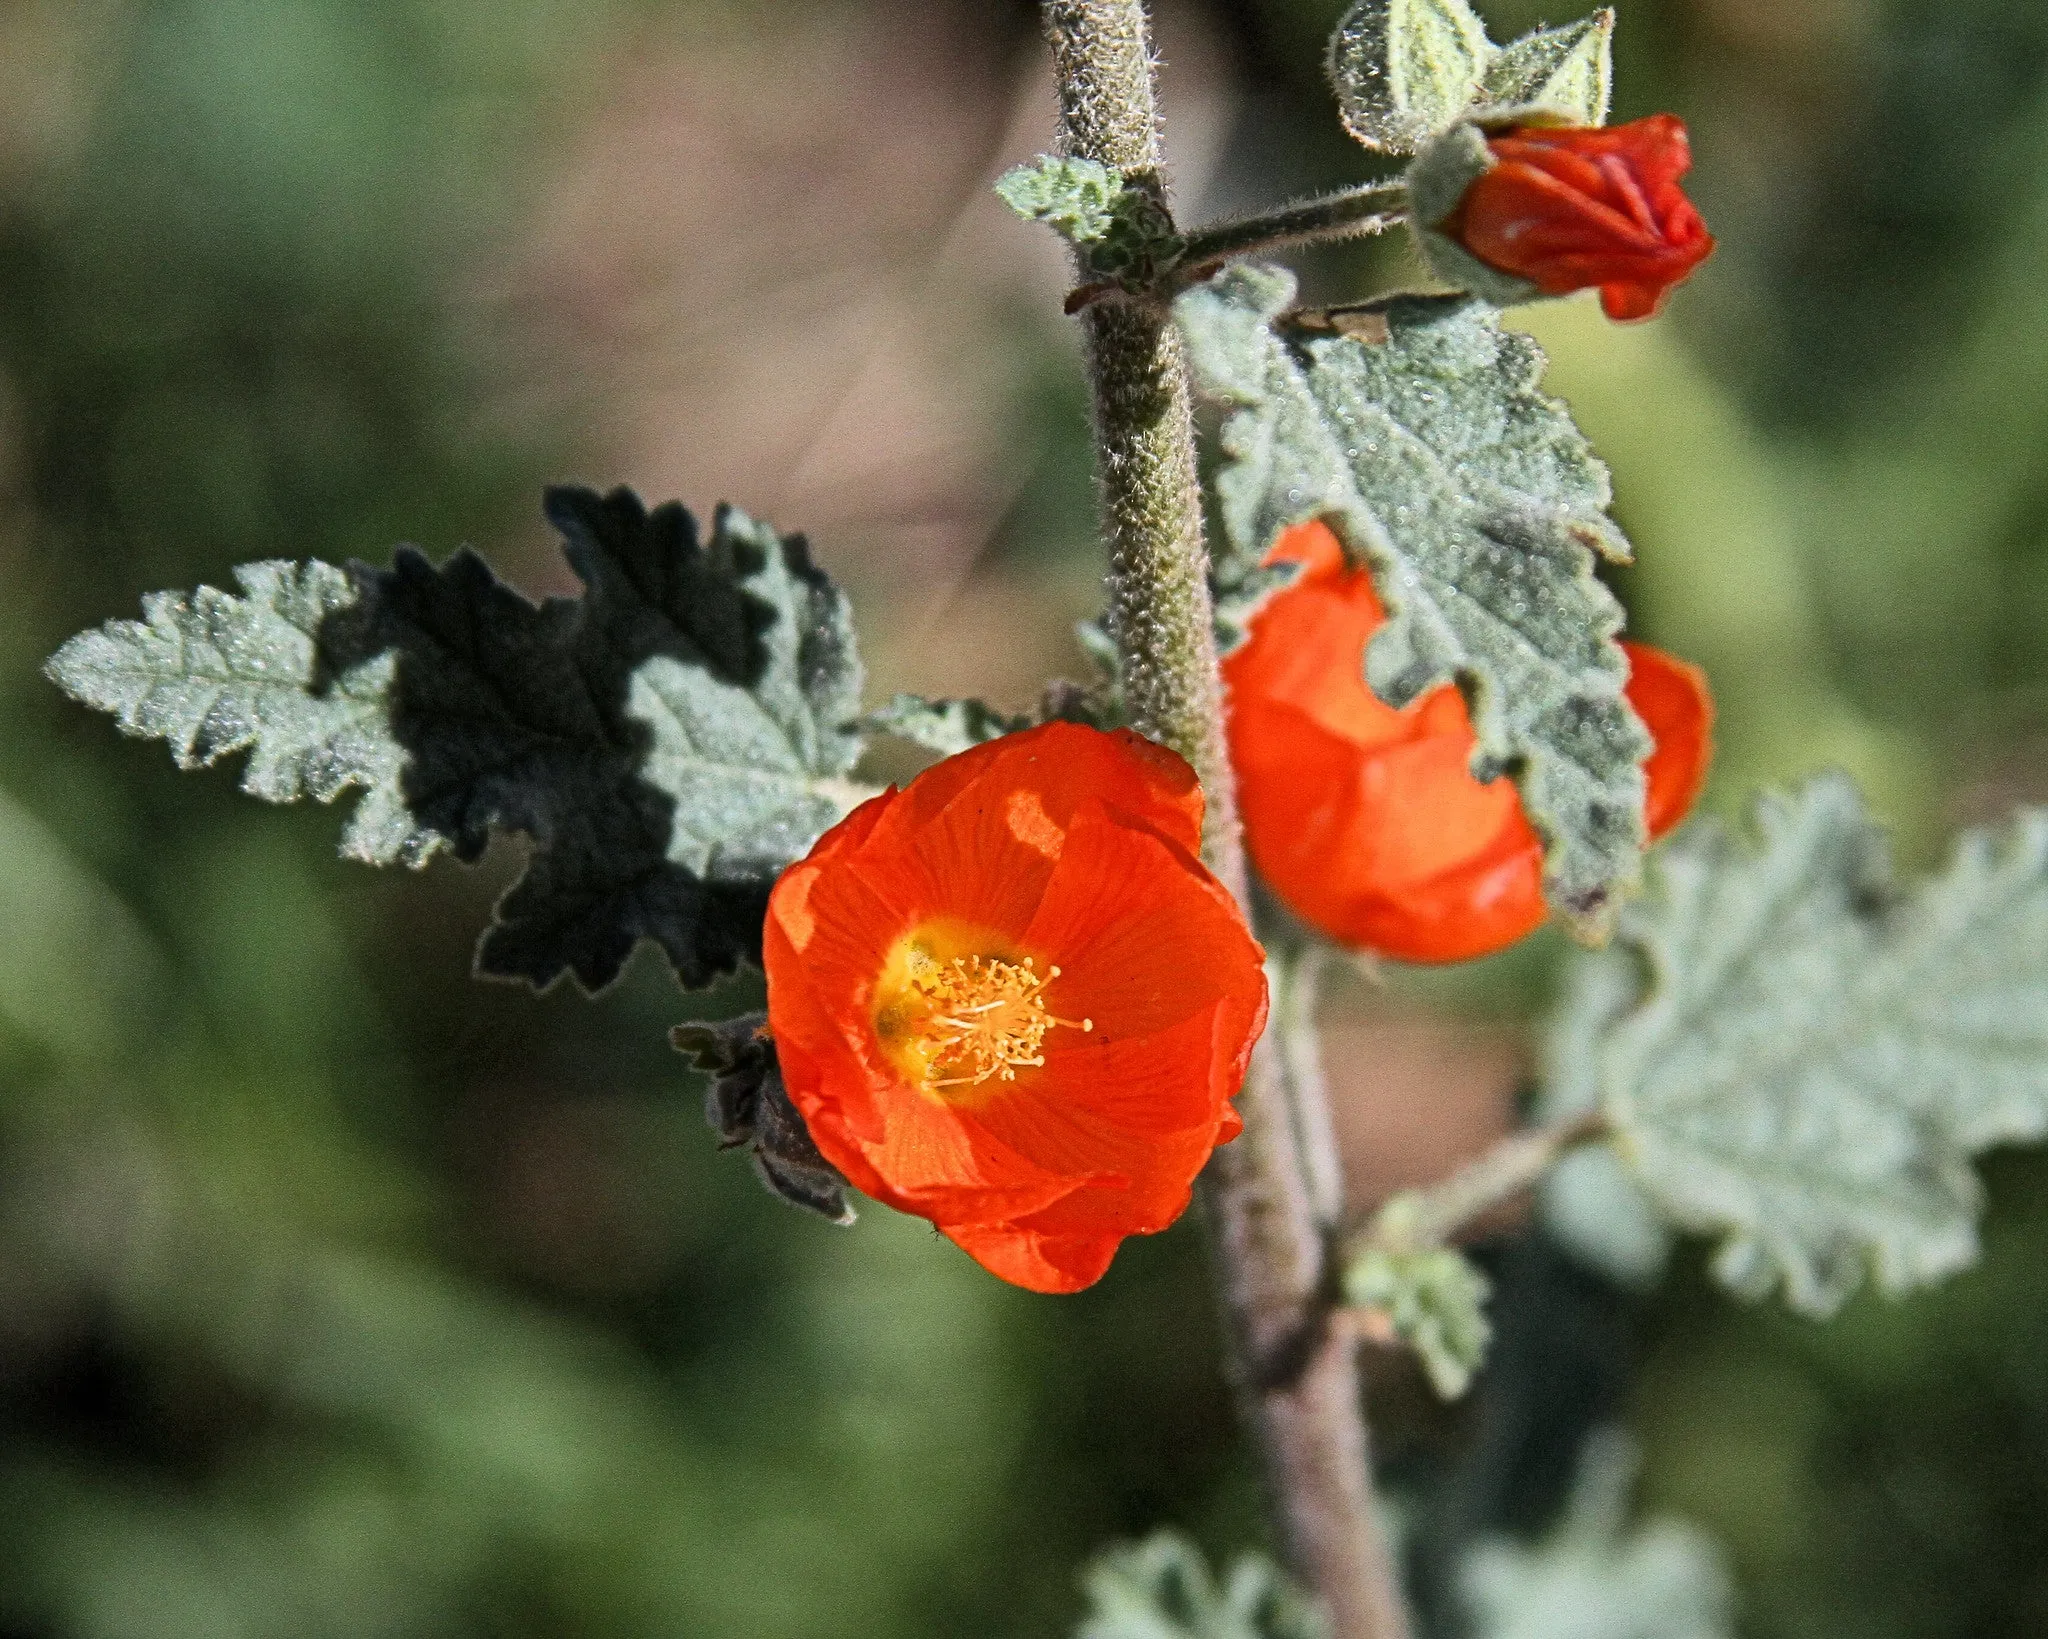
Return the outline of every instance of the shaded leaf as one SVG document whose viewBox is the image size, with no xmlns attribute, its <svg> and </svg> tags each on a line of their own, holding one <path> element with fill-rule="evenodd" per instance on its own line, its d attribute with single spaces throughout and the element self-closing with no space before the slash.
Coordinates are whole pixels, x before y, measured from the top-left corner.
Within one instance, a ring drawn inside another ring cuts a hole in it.
<svg viewBox="0 0 2048 1639">
<path fill-rule="evenodd" d="M 765 1013 L 756 1012 L 721 1021 L 678 1025 L 671 1032 L 672 1045 L 712 1079 L 706 1093 L 706 1120 L 726 1148 L 747 1147 L 764 1184 L 783 1199 L 846 1226 L 857 1217 L 848 1199 L 846 1178 L 818 1150 L 799 1111 L 787 1093 Z"/>
<path fill-rule="evenodd" d="M 1465 112 L 1477 95 L 1493 51 L 1481 22 L 1464 0 L 1360 0 L 1342 17 L 1328 45 L 1327 68 L 1345 128 L 1367 148 L 1395 154 L 1411 153 Z"/>
<path fill-rule="evenodd" d="M 1606 1112 L 1636 1183 L 1673 1223 L 1722 1237 L 1715 1273 L 1751 1297 L 1780 1287 L 1794 1309 L 1826 1315 L 1870 1274 L 1893 1294 L 1940 1279 L 1974 1260 L 1981 1190 L 1969 1158 L 1989 1146 L 2048 1133 L 2048 813 L 2026 813 L 2004 837 L 1968 833 L 1948 871 L 1904 898 L 1895 891 L 1883 839 L 1849 782 L 1832 776 L 1760 804 L 1753 846 L 1712 825 L 1696 825 L 1657 857 L 1653 895 L 1623 913 L 1620 949 L 1579 961 L 1552 1037 L 1548 1097 L 1554 1111 L 1599 1107 Z"/>
<path fill-rule="evenodd" d="M 1603 1431 L 1588 1440 L 1577 1487 L 1566 1518 L 1546 1542 L 1531 1548 L 1502 1538 L 1471 1549 L 1458 1578 L 1474 1639 L 1731 1639 L 1732 1586 L 1719 1549 L 1702 1531 L 1680 1520 L 1654 1520 L 1632 1531 L 1626 1524 L 1626 1504 L 1637 1464 L 1632 1443 L 1614 1431 Z"/>
<path fill-rule="evenodd" d="M 1083 1585 L 1093 1608 L 1076 1632 L 1076 1639 L 1327 1639 L 1327 1625 L 1315 1605 L 1297 1591 L 1271 1563 L 1257 1554 L 1240 1555 L 1227 1581 L 1219 1587 L 1199 1549 L 1173 1531 L 1160 1531 L 1141 1543 L 1112 1548 L 1097 1558 L 1084 1574 Z"/>
<path fill-rule="evenodd" d="M 242 788 L 272 802 L 363 793 L 343 832 L 342 853 L 371 863 L 421 865 L 443 850 L 473 862 L 499 829 L 534 839 L 528 872 L 505 896 L 478 949 L 478 971 L 547 986 L 567 970 L 592 990 L 611 982 L 640 937 L 659 943 L 685 984 L 698 987 L 757 955 L 768 886 L 859 794 L 842 779 L 857 757 L 860 673 L 847 604 L 803 544 L 721 507 L 709 542 L 675 502 L 648 511 L 631 492 L 553 488 L 546 505 L 588 594 L 531 604 L 466 549 L 439 566 L 402 547 L 390 569 L 268 562 L 238 569 L 239 596 L 209 588 L 145 598 L 143 621 L 116 621 L 68 641 L 46 670 L 74 698 L 115 715 L 124 732 L 167 740 L 181 769 L 248 751 Z"/>
<path fill-rule="evenodd" d="M 1353 1260 L 1343 1275 L 1346 1301 L 1383 1322 L 1393 1335 L 1417 1352 L 1438 1394 L 1447 1400 L 1462 1397 L 1483 1360 L 1492 1335 L 1484 1307 L 1491 1288 L 1485 1276 L 1455 1248 L 1370 1244 Z"/>
<path fill-rule="evenodd" d="M 1611 96 L 1613 10 L 1603 9 L 1573 24 L 1539 29 L 1499 49 L 1487 66 L 1481 88 L 1481 104 L 1515 108 L 1540 107 L 1569 114 L 1577 125 L 1599 126 L 1605 122 Z"/>
<path fill-rule="evenodd" d="M 1386 339 L 1305 329 L 1285 318 L 1295 280 L 1281 270 L 1240 265 L 1176 301 L 1201 388 L 1228 407 L 1217 490 L 1226 537 L 1217 554 L 1218 595 L 1239 611 L 1256 602 L 1258 564 L 1285 527 L 1322 517 L 1370 569 L 1389 618 L 1368 647 L 1365 677 L 1380 698 L 1399 708 L 1446 681 L 1465 691 L 1479 740 L 1472 771 L 1480 780 L 1515 777 L 1526 813 L 1544 840 L 1546 890 L 1553 904 L 1596 934 L 1640 871 L 1647 735 L 1623 696 L 1627 664 L 1615 641 L 1622 610 L 1594 575 L 1594 554 L 1625 562 L 1628 543 L 1607 515 L 1609 478 L 1562 406 L 1537 389 L 1544 357 L 1529 337 L 1502 329 L 1495 311 L 1472 298 L 1400 298 L 1376 305 Z"/>
</svg>

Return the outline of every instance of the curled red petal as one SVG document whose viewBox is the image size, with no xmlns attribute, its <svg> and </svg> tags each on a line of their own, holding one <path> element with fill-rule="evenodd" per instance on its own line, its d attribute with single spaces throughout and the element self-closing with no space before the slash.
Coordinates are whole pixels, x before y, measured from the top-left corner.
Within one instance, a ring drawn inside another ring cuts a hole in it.
<svg viewBox="0 0 2048 1639">
<path fill-rule="evenodd" d="M 1691 166 L 1689 141 L 1682 121 L 1666 113 L 1610 128 L 1524 127 L 1488 137 L 1493 165 L 1470 184 L 1455 210 L 1437 226 L 1472 255 L 1553 295 L 1597 286 L 1609 317 L 1634 320 L 1655 313 L 1666 294 L 1712 252 L 1715 242 L 1677 182 Z"/>
</svg>

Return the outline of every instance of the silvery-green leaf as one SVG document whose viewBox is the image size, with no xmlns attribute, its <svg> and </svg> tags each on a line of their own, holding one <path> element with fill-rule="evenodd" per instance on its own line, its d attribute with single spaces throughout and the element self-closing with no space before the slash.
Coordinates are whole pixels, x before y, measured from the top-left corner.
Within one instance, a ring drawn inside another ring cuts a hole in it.
<svg viewBox="0 0 2048 1639">
<path fill-rule="evenodd" d="M 1094 160 L 1041 156 L 1036 161 L 1007 170 L 994 184 L 995 191 L 1017 214 L 1028 220 L 1044 222 L 1073 244 L 1088 244 L 1104 238 L 1114 223 L 1116 204 L 1126 185 L 1118 172 Z"/>
<path fill-rule="evenodd" d="M 1578 1484 L 1564 1520 L 1547 1540 L 1533 1548 L 1502 1538 L 1472 1548 L 1460 1569 L 1459 1584 L 1473 1639 L 1731 1639 L 1733 1590 L 1723 1557 L 1713 1540 L 1691 1524 L 1666 1518 L 1631 1529 L 1626 1525 L 1626 1500 L 1637 1467 L 1631 1441 L 1613 1431 L 1599 1431 L 1588 1441 Z"/>
<path fill-rule="evenodd" d="M 1327 66 L 1345 128 L 1366 147 L 1389 153 L 1408 154 L 1464 113 L 1478 94 L 1493 51 L 1481 22 L 1464 0 L 1358 0 L 1340 21 L 1328 47 Z"/>
<path fill-rule="evenodd" d="M 1577 124 L 1596 126 L 1604 124 L 1610 101 L 1614 11 L 1603 9 L 1575 23 L 1537 30 L 1499 49 L 1486 66 L 1481 89 L 1482 106 L 1543 108 L 1570 115 Z"/>
<path fill-rule="evenodd" d="M 1175 1532 L 1162 1530 L 1140 1543 L 1108 1549 L 1089 1566 L 1082 1579 L 1092 1610 L 1076 1632 L 1076 1639 L 1327 1639 L 1327 1625 L 1314 1603 L 1301 1595 L 1267 1559 L 1254 1553 L 1240 1556 L 1225 1583 L 1218 1585 L 1199 1549 Z"/>
<path fill-rule="evenodd" d="M 864 718 L 862 725 L 875 732 L 891 734 L 947 757 L 1032 725 L 1033 718 L 1002 713 L 978 699 L 952 699 L 930 700 L 912 694 L 899 694 Z"/>
<path fill-rule="evenodd" d="M 343 832 L 343 854 L 372 863 L 421 865 L 441 850 L 473 862 L 496 830 L 523 832 L 535 843 L 525 877 L 506 894 L 477 951 L 480 972 L 547 985 L 568 970 L 590 989 L 609 983 L 641 937 L 661 945 L 684 983 L 697 987 L 757 956 L 768 886 L 851 803 L 860 675 L 847 604 L 803 544 L 721 507 L 708 543 L 679 504 L 647 510 L 631 492 L 556 488 L 546 502 L 587 595 L 529 603 L 466 549 L 439 566 L 403 547 L 390 569 L 272 561 L 238 569 L 239 596 L 209 588 L 145 598 L 143 621 L 116 621 L 71 639 L 48 664 L 49 676 L 77 700 L 114 714 L 124 732 L 167 740 L 180 768 L 199 768 L 247 750 L 242 788 L 272 802 L 363 793 Z"/>
<path fill-rule="evenodd" d="M 1542 352 L 1483 303 L 1463 298 L 1398 298 L 1376 306 L 1385 339 L 1307 329 L 1284 318 L 1296 286 L 1285 271 L 1244 265 L 1182 295 L 1175 305 L 1200 387 L 1227 408 L 1217 492 L 1225 532 L 1215 558 L 1220 592 L 1244 585 L 1284 528 L 1320 517 L 1370 570 L 1388 617 L 1365 655 L 1365 676 L 1377 695 L 1398 708 L 1453 680 L 1466 692 L 1478 736 L 1474 776 L 1516 779 L 1525 811 L 1545 842 L 1545 885 L 1552 904 L 1596 934 L 1640 871 L 1647 734 L 1622 695 L 1627 665 L 1615 639 L 1622 611 L 1594 574 L 1595 554 L 1625 562 L 1628 544 L 1607 514 L 1609 479 L 1562 405 L 1539 391 Z"/>
<path fill-rule="evenodd" d="M 1491 1287 L 1483 1274 L 1454 1248 L 1370 1245 L 1353 1260 L 1343 1276 L 1346 1302 L 1382 1317 L 1393 1333 L 1417 1353 L 1439 1395 L 1448 1400 L 1462 1397 L 1484 1358 L 1492 1333 L 1484 1308 Z"/>
<path fill-rule="evenodd" d="M 1759 805 L 1755 843 L 1697 824 L 1656 857 L 1652 894 L 1622 913 L 1618 949 L 1580 959 L 1548 1053 L 1562 1106 L 1598 1099 L 1636 1183 L 1671 1222 L 1721 1237 L 1716 1273 L 1745 1296 L 1781 1288 L 1794 1309 L 1828 1314 L 1869 1274 L 1892 1294 L 1935 1281 L 1974 1261 L 1980 1192 L 1970 1157 L 1989 1146 L 2048 1133 L 2048 813 L 2026 813 L 2004 834 L 1968 833 L 1948 871 L 1906 896 L 1894 889 L 1882 836 L 1850 783 L 1831 776 Z"/>
</svg>

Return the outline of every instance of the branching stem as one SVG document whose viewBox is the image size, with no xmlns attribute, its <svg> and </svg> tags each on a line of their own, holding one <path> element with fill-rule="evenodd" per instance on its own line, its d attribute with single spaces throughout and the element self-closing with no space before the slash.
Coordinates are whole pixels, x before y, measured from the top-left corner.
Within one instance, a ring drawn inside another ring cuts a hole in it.
<svg viewBox="0 0 2048 1639">
<path fill-rule="evenodd" d="M 1606 1118 L 1597 1112 L 1558 1124 L 1514 1133 L 1440 1183 L 1395 1197 L 1346 1242 L 1347 1259 L 1388 1238 L 1390 1224 L 1399 1223 L 1398 1238 L 1405 1250 L 1444 1246 L 1460 1231 L 1489 1210 L 1532 1188 L 1566 1151 L 1607 1136 Z"/>
<path fill-rule="evenodd" d="M 1308 1177 L 1304 1140 L 1323 1142 L 1297 1112 L 1322 1096 L 1320 1085 L 1292 1085 L 1284 1046 L 1271 1031 L 1257 1048 L 1238 1105 L 1245 1131 L 1217 1152 L 1204 1176 L 1204 1199 L 1218 1260 L 1234 1381 L 1266 1474 L 1283 1549 L 1293 1570 L 1325 1601 L 1335 1639 L 1405 1639 L 1407 1625 L 1399 1587 L 1371 1496 L 1362 1405 L 1352 1339 L 1332 1321 L 1336 1283 L 1331 1231 L 1317 1210 L 1329 1183 Z M 1196 470 L 1189 381 L 1179 336 L 1157 304 L 1101 302 L 1084 309 L 1103 521 L 1109 551 L 1110 621 L 1132 725 L 1190 760 L 1207 794 L 1204 860 L 1243 903 L 1249 894 L 1225 741 Z M 1058 81 L 1065 152 L 1114 167 L 1166 203 L 1143 0 L 1044 0 L 1043 13 Z"/>
<path fill-rule="evenodd" d="M 1196 271 L 1224 260 L 1290 246 L 1368 236 L 1381 232 L 1405 220 L 1407 195 L 1406 184 L 1398 181 L 1364 185 L 1188 232 L 1177 266 Z"/>
</svg>

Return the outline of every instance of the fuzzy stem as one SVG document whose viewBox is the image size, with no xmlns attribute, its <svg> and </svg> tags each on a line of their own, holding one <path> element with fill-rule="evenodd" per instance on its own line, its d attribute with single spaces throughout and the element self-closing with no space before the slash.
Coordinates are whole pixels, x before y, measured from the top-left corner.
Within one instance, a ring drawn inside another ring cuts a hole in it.
<svg viewBox="0 0 2048 1639">
<path fill-rule="evenodd" d="M 1569 1150 L 1607 1136 L 1606 1118 L 1596 1113 L 1554 1125 L 1514 1133 L 1440 1183 L 1395 1197 L 1400 1204 L 1398 1240 L 1410 1249 L 1442 1246 L 1475 1219 L 1529 1189 Z M 1388 1238 L 1388 1206 L 1347 1242 L 1347 1260 Z"/>
<path fill-rule="evenodd" d="M 1187 234 L 1178 265 L 1195 270 L 1229 259 L 1287 246 L 1367 236 L 1381 232 L 1405 219 L 1407 192 L 1405 182 L 1369 184 L 1197 229 Z"/>
<path fill-rule="evenodd" d="M 1245 1131 L 1217 1152 L 1204 1175 L 1204 1197 L 1218 1262 L 1233 1379 L 1266 1475 L 1284 1556 L 1330 1611 L 1333 1639 L 1406 1639 L 1406 1614 L 1371 1495 L 1362 1404 L 1352 1341 L 1332 1320 L 1336 1279 L 1330 1241 L 1303 1158 L 1305 1131 L 1295 1106 L 1322 1097 L 1320 1086 L 1292 1086 L 1284 1046 L 1271 1031 L 1258 1046 L 1237 1103 Z M 1225 741 L 1196 471 L 1189 382 L 1179 336 L 1156 303 L 1103 302 L 1083 311 L 1094 407 L 1102 515 L 1109 550 L 1110 623 L 1132 726 L 1189 759 L 1208 797 L 1203 858 L 1243 904 L 1249 894 Z M 1058 82 L 1065 152 L 1109 165 L 1166 201 L 1143 0 L 1044 0 L 1043 13 Z"/>
</svg>

